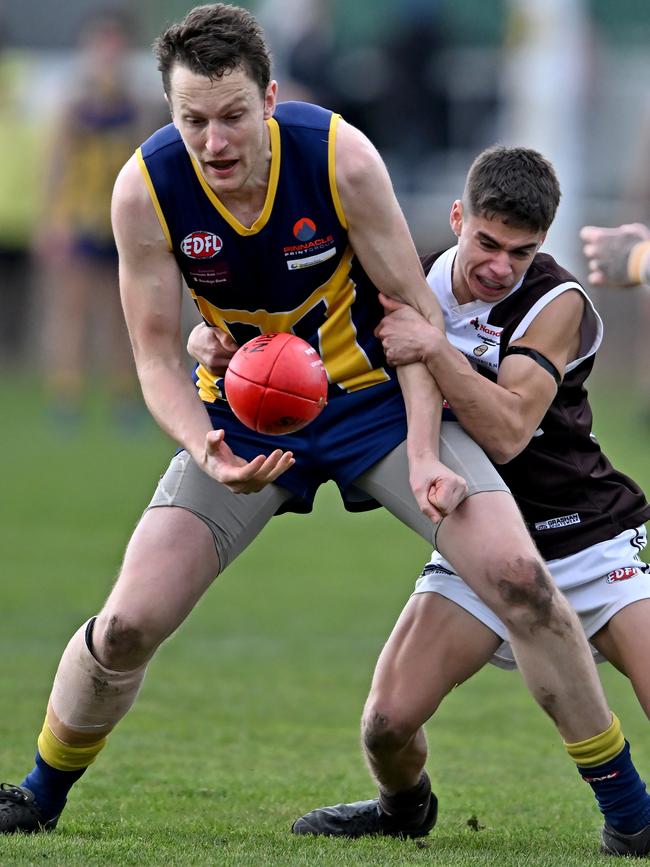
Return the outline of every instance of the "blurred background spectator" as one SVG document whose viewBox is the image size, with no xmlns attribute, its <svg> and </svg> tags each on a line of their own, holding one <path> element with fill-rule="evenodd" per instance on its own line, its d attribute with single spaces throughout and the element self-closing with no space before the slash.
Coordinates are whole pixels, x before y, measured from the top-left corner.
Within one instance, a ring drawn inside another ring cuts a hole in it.
<svg viewBox="0 0 650 867">
<path fill-rule="evenodd" d="M 554 228 L 545 246 L 586 279 L 586 267 L 580 251 L 578 229 L 581 224 L 613 225 L 638 219 L 650 223 L 650 55 L 650 2 L 644 0 L 445 0 L 244 0 L 243 4 L 259 16 L 270 38 L 281 97 L 314 100 L 338 111 L 369 134 L 385 158 L 420 250 L 446 246 L 451 239 L 447 221 L 451 200 L 476 152 L 494 141 L 536 147 L 555 163 L 565 192 Z M 37 220 L 35 187 L 49 190 L 48 197 L 58 197 L 42 175 L 54 156 L 42 135 L 53 120 L 52 106 L 69 105 L 80 92 L 79 49 L 74 36 L 83 20 L 105 13 L 102 1 L 70 0 L 62 6 L 31 0 L 1 5 L 2 53 L 0 57 L 0 259 L 3 307 L 0 353 L 26 369 L 38 360 L 24 318 L 36 323 L 46 310 L 34 292 L 28 305 L 30 279 L 24 261 L 30 226 L 41 250 L 43 238 L 56 229 L 52 212 Z M 168 21 L 183 15 L 193 4 L 186 0 L 145 0 L 119 6 L 133 17 L 132 50 L 122 62 L 130 99 L 156 110 L 139 115 L 140 127 L 157 127 L 166 118 L 157 71 L 148 46 Z M 643 320 L 640 293 L 617 294 L 592 290 L 606 321 L 607 335 L 598 366 L 601 376 L 650 383 L 646 362 L 640 371 L 631 344 L 647 346 L 649 315 Z M 86 275 L 77 281 L 93 302 L 90 314 L 102 334 L 108 322 L 95 306 L 100 284 Z M 86 180 L 85 198 L 98 206 L 99 201 Z M 67 144 L 64 156 L 71 163 L 74 149 Z"/>
<path fill-rule="evenodd" d="M 33 239 L 39 293 L 37 300 L 42 319 L 44 375 L 49 420 L 66 431 L 82 420 L 86 392 L 100 384 L 109 394 L 115 420 L 129 430 L 145 417 L 120 302 L 117 275 L 117 255 L 110 222 L 110 199 L 116 175 L 150 128 L 152 119 L 132 87 L 128 61 L 134 25 L 123 12 L 103 10 L 89 14 L 81 23 L 73 65 L 66 77 L 60 101 L 51 109 L 49 134 L 42 135 L 39 156 L 42 172 L 42 196 Z"/>
</svg>

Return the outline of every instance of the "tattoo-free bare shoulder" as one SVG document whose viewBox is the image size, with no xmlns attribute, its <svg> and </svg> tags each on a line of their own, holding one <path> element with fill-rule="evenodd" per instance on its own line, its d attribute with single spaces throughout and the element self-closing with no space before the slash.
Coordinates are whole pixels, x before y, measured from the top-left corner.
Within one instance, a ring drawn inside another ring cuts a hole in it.
<svg viewBox="0 0 650 867">
<path fill-rule="evenodd" d="M 148 189 L 136 155 L 134 154 L 127 162 L 119 173 L 114 186 L 111 210 L 113 227 L 118 247 L 132 243 L 141 243 L 145 244 L 162 243 L 168 247 Z"/>
<path fill-rule="evenodd" d="M 356 194 L 363 185 L 373 178 L 385 171 L 383 162 L 378 152 L 370 140 L 360 130 L 341 119 L 337 128 L 336 151 L 336 178 L 340 193 Z"/>
</svg>

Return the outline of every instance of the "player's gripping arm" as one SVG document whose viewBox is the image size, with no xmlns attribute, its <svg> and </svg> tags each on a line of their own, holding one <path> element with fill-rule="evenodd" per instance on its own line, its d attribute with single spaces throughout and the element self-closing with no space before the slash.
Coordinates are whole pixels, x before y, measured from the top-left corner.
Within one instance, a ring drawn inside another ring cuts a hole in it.
<svg viewBox="0 0 650 867">
<path fill-rule="evenodd" d="M 643 285 L 650 289 L 650 228 L 640 223 L 623 225 L 616 228 L 607 228 L 592 226 L 584 226 L 579 234 L 584 244 L 583 251 L 588 260 L 589 272 L 589 282 L 595 285 L 609 285 L 617 287 L 626 287 Z"/>
<path fill-rule="evenodd" d="M 338 125 L 336 147 L 336 184 L 348 225 L 348 235 L 351 245 L 369 277 L 381 292 L 412 305 L 442 337 L 444 325 L 440 307 L 425 279 L 423 270 L 403 214 L 397 200 L 386 168 L 377 151 L 361 132 L 342 121 Z M 411 487 L 422 511 L 434 520 L 451 511 L 466 495 L 466 483 L 438 461 L 438 449 L 442 400 L 439 389 L 423 365 L 412 364 L 398 372 L 406 404 L 408 421 L 408 449 Z"/>
<path fill-rule="evenodd" d="M 507 355 L 500 364 L 497 382 L 492 382 L 473 369 L 467 359 L 412 309 L 383 298 L 386 310 L 391 311 L 376 330 L 382 340 L 388 361 L 393 364 L 402 364 L 420 360 L 431 370 L 460 423 L 495 463 L 506 463 L 522 451 L 530 441 L 554 398 L 557 390 L 556 380 L 551 372 L 528 355 L 519 354 Z M 550 302 L 534 319 L 523 336 L 511 344 L 535 350 L 551 363 L 562 376 L 568 362 L 577 357 L 580 343 L 580 329 L 585 303 L 579 291 L 569 289 Z"/>
<path fill-rule="evenodd" d="M 201 364 L 216 377 L 224 377 L 230 360 L 239 347 L 228 333 L 215 326 L 210 326 L 202 322 L 193 327 L 188 337 L 186 350 L 190 356 Z"/>
<path fill-rule="evenodd" d="M 386 295 L 413 307 L 433 325 L 444 332 L 444 322 L 438 301 L 426 281 L 422 266 L 404 216 L 394 192 L 388 172 L 379 154 L 370 141 L 361 132 L 344 121 L 340 121 L 337 128 L 336 151 L 336 182 L 348 225 L 349 238 L 354 250 L 374 284 Z"/>
<path fill-rule="evenodd" d="M 236 492 L 246 493 L 259 490 L 286 470 L 294 462 L 291 453 L 277 450 L 267 457 L 262 454 L 249 463 L 234 455 L 224 440 L 223 431 L 213 431 L 208 415 L 185 368 L 181 339 L 181 274 L 161 229 L 136 158 L 132 157 L 123 168 L 115 184 L 112 203 L 112 223 L 119 255 L 119 273 L 121 297 L 143 395 L 150 412 L 164 431 L 187 450 L 204 471 Z"/>
</svg>

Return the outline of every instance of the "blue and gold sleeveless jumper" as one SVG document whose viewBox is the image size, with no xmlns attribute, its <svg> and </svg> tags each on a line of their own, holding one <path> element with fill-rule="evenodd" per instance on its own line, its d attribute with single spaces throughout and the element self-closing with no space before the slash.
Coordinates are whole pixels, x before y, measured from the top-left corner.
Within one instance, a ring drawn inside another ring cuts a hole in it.
<svg viewBox="0 0 650 867">
<path fill-rule="evenodd" d="M 343 492 L 346 508 L 372 508 L 374 501 L 359 502 L 349 489 L 353 481 L 407 436 L 403 400 L 393 372 L 386 368 L 381 344 L 373 333 L 383 314 L 376 289 L 354 255 L 348 241 L 347 226 L 335 182 L 335 140 L 339 116 L 312 104 L 289 102 L 278 105 L 274 117 L 267 121 L 271 145 L 270 177 L 264 209 L 250 228 L 241 224 L 210 189 L 173 124 L 158 130 L 137 152 L 159 221 L 203 320 L 226 331 L 240 344 L 263 332 L 293 332 L 309 342 L 322 356 L 330 382 L 328 406 L 312 424 L 297 433 L 271 438 L 246 429 L 228 408 L 222 381 L 216 381 L 200 364 L 195 371 L 195 382 L 216 429 L 223 428 L 232 450 L 247 460 L 278 447 L 295 452 L 296 465 L 277 481 L 297 495 L 288 508 L 308 512 L 317 486 L 333 478 Z"/>
</svg>

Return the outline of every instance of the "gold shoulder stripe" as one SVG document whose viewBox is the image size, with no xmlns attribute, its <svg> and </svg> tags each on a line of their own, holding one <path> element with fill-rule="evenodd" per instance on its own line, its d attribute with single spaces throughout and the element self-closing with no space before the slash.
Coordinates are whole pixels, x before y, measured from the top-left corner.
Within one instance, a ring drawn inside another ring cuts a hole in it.
<svg viewBox="0 0 650 867">
<path fill-rule="evenodd" d="M 204 192 L 214 207 L 228 224 L 241 236 L 248 236 L 258 233 L 266 224 L 270 216 L 274 202 L 279 179 L 281 156 L 281 143 L 278 123 L 273 117 L 266 121 L 270 136 L 271 156 L 271 162 L 268 186 L 264 205 L 260 214 L 251 227 L 244 226 L 225 206 L 209 186 L 195 160 L 191 158 L 192 165 Z"/>
<path fill-rule="evenodd" d="M 149 194 L 163 232 L 168 244 L 169 250 L 173 252 L 173 247 L 171 237 L 167 223 L 163 213 L 154 187 L 147 167 L 141 152 L 141 148 L 139 146 L 136 151 L 136 156 L 146 184 Z"/>
<path fill-rule="evenodd" d="M 331 118 L 328 145 L 328 168 L 330 188 L 333 202 L 337 216 L 343 228 L 347 231 L 348 227 L 347 221 L 340 198 L 336 181 L 336 158 L 335 154 L 336 138 L 338 124 L 341 119 L 341 115 L 333 113 Z"/>
</svg>

